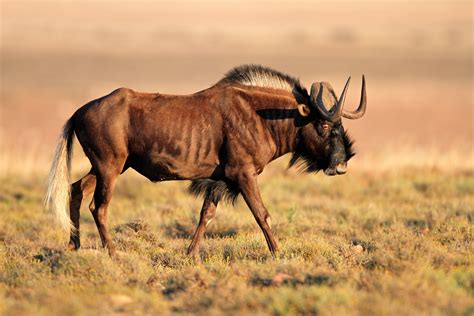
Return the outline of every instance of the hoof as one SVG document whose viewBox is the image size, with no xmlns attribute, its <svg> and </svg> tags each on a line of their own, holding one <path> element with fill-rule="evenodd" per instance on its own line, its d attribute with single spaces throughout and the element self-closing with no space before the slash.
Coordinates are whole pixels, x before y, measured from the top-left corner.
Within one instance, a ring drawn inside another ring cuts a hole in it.
<svg viewBox="0 0 474 316">
<path fill-rule="evenodd" d="M 202 261 L 201 256 L 200 258 L 199 250 L 195 249 L 193 250 L 188 250 L 187 254 L 193 261 L 197 263 L 201 263 Z"/>
<path fill-rule="evenodd" d="M 76 251 L 79 250 L 80 246 L 80 243 L 76 243 L 72 241 L 70 241 L 68 245 L 68 250 L 72 251 Z"/>
<path fill-rule="evenodd" d="M 117 250 L 116 252 L 115 249 L 112 248 L 111 250 L 109 247 L 108 252 L 109 256 L 113 258 L 117 258 L 118 256 Z"/>
</svg>

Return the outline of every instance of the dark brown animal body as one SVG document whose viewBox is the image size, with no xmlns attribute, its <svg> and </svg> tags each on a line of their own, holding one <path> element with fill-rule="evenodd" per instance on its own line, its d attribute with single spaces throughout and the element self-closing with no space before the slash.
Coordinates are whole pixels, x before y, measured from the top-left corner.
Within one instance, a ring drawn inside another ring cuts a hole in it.
<svg viewBox="0 0 474 316">
<path fill-rule="evenodd" d="M 324 83 L 309 95 L 297 80 L 270 69 L 257 66 L 243 66 L 234 69 L 222 80 L 213 87 L 191 95 L 181 96 L 136 92 L 129 89 L 121 88 L 104 97 L 90 102 L 79 109 L 65 125 L 50 175 L 50 184 L 46 200 L 64 227 L 69 229 L 70 223 L 66 213 L 68 196 L 69 166 L 74 132 L 92 165 L 91 171 L 83 178 L 72 185 L 69 206 L 72 225 L 70 247 L 77 250 L 80 246 L 79 231 L 79 209 L 86 196 L 95 192 L 90 208 L 97 225 L 103 245 L 113 254 L 114 250 L 106 223 L 107 210 L 118 175 L 131 167 L 152 181 L 177 180 L 193 180 L 191 192 L 205 196 L 199 224 L 188 251 L 193 255 L 198 254 L 200 241 L 209 222 L 214 218 L 217 205 L 224 196 L 233 199 L 240 193 L 248 205 L 264 234 L 271 252 L 275 253 L 278 248 L 277 242 L 271 231 L 269 214 L 263 204 L 257 185 L 257 177 L 269 162 L 287 153 L 293 153 L 292 164 L 302 160 L 310 172 L 324 169 L 327 174 L 341 174 L 345 172 L 347 160 L 352 156 L 351 143 L 342 127 L 340 119 L 344 114 L 356 116 L 365 111 L 365 85 L 363 91 L 360 106 L 356 112 L 342 112 L 342 104 L 345 92 L 338 101 L 329 85 Z M 333 111 L 322 110 L 329 105 Z"/>
</svg>

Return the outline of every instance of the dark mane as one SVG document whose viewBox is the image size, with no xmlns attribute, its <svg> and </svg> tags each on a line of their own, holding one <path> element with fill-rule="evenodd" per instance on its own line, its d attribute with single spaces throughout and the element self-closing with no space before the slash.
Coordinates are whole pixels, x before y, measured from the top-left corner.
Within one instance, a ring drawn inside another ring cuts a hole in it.
<svg viewBox="0 0 474 316">
<path fill-rule="evenodd" d="M 259 65 L 251 64 L 249 65 L 244 65 L 238 66 L 228 71 L 222 79 L 217 83 L 238 83 L 243 85 L 264 87 L 287 90 L 293 93 L 297 97 L 306 99 L 308 96 L 308 92 L 301 84 L 298 79 L 273 69 Z"/>
</svg>

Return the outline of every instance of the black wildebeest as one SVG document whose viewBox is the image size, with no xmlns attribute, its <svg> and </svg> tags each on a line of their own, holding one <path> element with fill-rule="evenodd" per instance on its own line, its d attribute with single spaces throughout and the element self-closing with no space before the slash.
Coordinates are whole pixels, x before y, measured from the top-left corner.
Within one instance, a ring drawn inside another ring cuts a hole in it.
<svg viewBox="0 0 474 316">
<path fill-rule="evenodd" d="M 179 96 L 156 93 L 143 93 L 121 88 L 108 95 L 92 101 L 77 110 L 64 126 L 50 172 L 46 202 L 64 229 L 70 230 L 70 249 L 80 248 L 79 228 L 80 206 L 87 196 L 94 192 L 90 208 L 104 246 L 114 255 L 114 249 L 107 226 L 107 208 L 112 196 L 117 177 L 130 167 L 152 181 L 179 180 L 192 180 L 190 191 L 204 197 L 199 223 L 188 250 L 191 255 L 198 255 L 200 242 L 210 221 L 214 218 L 219 201 L 223 198 L 233 199 L 241 194 L 263 232 L 270 250 L 274 255 L 279 247 L 270 227 L 270 216 L 262 201 L 257 184 L 257 177 L 268 163 L 285 154 L 292 153 L 290 165 L 300 164 L 309 172 L 323 170 L 328 175 L 345 174 L 348 159 L 353 156 L 352 143 L 342 125 L 341 118 L 357 119 L 364 115 L 366 108 L 365 80 L 363 76 L 360 104 L 355 111 L 344 111 L 343 106 L 350 78 L 338 99 L 329 82 L 314 82 L 309 92 L 294 78 L 274 70 L 256 65 L 247 65 L 233 68 L 218 83 L 207 89 L 190 95 Z M 79 141 L 92 165 L 90 172 L 78 181 L 70 185 L 69 172 L 74 133 Z M 66 212 L 69 205 L 70 219 Z"/>
</svg>

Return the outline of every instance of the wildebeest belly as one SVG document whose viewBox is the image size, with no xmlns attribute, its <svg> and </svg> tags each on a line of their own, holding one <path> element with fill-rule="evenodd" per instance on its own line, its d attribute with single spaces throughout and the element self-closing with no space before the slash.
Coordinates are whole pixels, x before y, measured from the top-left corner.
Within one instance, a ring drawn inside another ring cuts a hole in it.
<svg viewBox="0 0 474 316">
<path fill-rule="evenodd" d="M 200 155 L 194 155 L 194 152 L 187 154 L 181 150 L 177 149 L 169 151 L 166 148 L 155 143 L 153 147 L 142 153 L 131 153 L 126 164 L 152 181 L 179 180 L 205 178 L 215 177 L 221 173 L 217 155 L 208 155 L 202 159 L 197 158 Z"/>
</svg>

